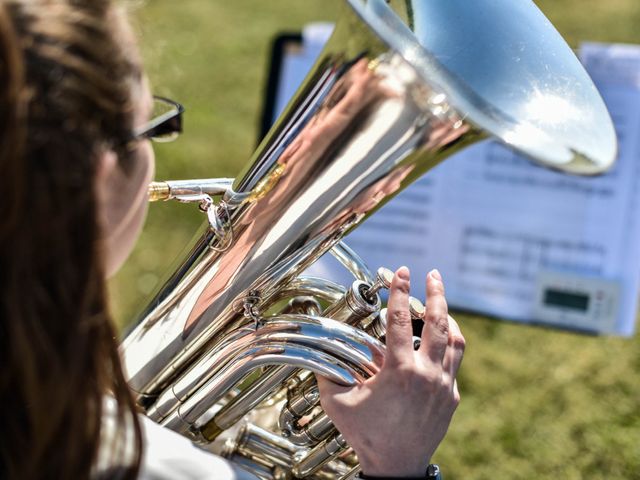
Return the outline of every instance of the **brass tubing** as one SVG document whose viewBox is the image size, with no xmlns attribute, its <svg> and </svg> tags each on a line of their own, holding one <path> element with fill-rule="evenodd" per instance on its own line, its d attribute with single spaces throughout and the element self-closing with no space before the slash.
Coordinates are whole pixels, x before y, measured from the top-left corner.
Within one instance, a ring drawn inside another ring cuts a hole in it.
<svg viewBox="0 0 640 480">
<path fill-rule="evenodd" d="M 319 303 L 315 298 L 308 296 L 298 296 L 291 299 L 285 308 L 283 309 L 282 314 L 302 314 L 316 316 L 320 315 L 321 307 Z"/>
<path fill-rule="evenodd" d="M 296 368 L 284 366 L 266 367 L 264 372 L 238 395 L 218 411 L 214 417 L 203 425 L 200 429 L 202 437 L 208 442 L 212 442 L 221 433 L 234 424 L 299 372 Z M 293 313 L 313 315 L 319 314 L 319 304 L 311 297 L 294 297 L 283 312 L 284 314 Z"/>
<path fill-rule="evenodd" d="M 205 195 L 212 196 L 217 196 L 225 194 L 232 186 L 234 179 L 228 178 L 215 178 L 211 179 L 177 180 L 151 182 L 148 187 L 148 202 L 164 201 L 174 199 L 185 201 L 200 198 Z"/>
<path fill-rule="evenodd" d="M 293 375 L 299 370 L 297 368 L 285 366 L 278 366 L 274 367 L 267 367 L 266 372 L 253 382 L 238 395 L 228 403 L 210 420 L 203 425 L 200 430 L 203 438 L 208 442 L 212 442 L 222 432 L 237 422 L 260 403 L 268 397 Z"/>
<path fill-rule="evenodd" d="M 371 285 L 374 281 L 373 277 L 366 264 L 358 254 L 347 245 L 344 241 L 340 241 L 329 250 L 332 256 L 344 266 L 348 270 L 349 270 L 356 280 L 360 280 Z"/>
<path fill-rule="evenodd" d="M 381 306 L 380 296 L 364 297 L 370 286 L 362 281 L 356 280 L 338 301 L 327 307 L 322 313 L 323 317 L 333 319 L 349 325 L 357 325 L 363 320 L 379 310 Z"/>
<path fill-rule="evenodd" d="M 300 449 L 281 437 L 268 431 L 254 425 L 247 424 L 242 429 L 236 442 L 237 446 L 236 449 L 238 453 L 250 458 L 260 458 L 272 465 L 290 468 L 292 464 L 292 458 Z"/>
<path fill-rule="evenodd" d="M 243 469 L 251 473 L 261 480 L 277 480 L 276 476 L 273 471 L 273 466 L 265 465 L 261 462 L 255 459 L 246 457 L 239 453 L 231 453 L 227 455 L 223 454 L 228 460 Z"/>
<path fill-rule="evenodd" d="M 356 479 L 358 474 L 361 472 L 361 468 L 359 464 L 357 464 L 343 476 L 339 479 L 342 480 L 354 480 Z"/>
<path fill-rule="evenodd" d="M 294 463 L 306 457 L 310 450 L 292 445 L 286 440 L 264 429 L 251 425 L 247 425 L 241 429 L 236 439 L 227 441 L 222 452 L 222 456 L 248 470 L 262 480 L 291 480 L 291 469 Z M 338 478 L 343 478 L 352 471 L 351 463 L 345 463 L 341 460 L 337 460 L 330 463 L 326 462 L 312 474 L 306 477 L 315 480 L 334 480 Z"/>
<path fill-rule="evenodd" d="M 325 465 L 346 450 L 349 447 L 340 433 L 335 436 L 325 440 L 308 452 L 306 456 L 295 462 L 292 469 L 292 473 L 298 478 L 304 478 L 313 474 L 319 470 Z"/>
<path fill-rule="evenodd" d="M 332 281 L 315 277 L 304 276 L 295 278 L 272 298 L 269 304 L 265 305 L 265 309 L 277 302 L 286 299 L 301 296 L 309 296 L 328 303 L 334 303 L 343 295 L 346 290 L 343 286 Z"/>
</svg>

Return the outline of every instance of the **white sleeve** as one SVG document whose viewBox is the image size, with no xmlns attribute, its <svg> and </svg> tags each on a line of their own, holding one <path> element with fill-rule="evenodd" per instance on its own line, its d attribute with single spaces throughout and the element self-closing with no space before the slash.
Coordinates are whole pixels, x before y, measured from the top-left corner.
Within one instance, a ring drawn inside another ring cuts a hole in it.
<svg viewBox="0 0 640 480">
<path fill-rule="evenodd" d="M 145 417 L 140 416 L 145 447 L 141 464 L 140 479 L 145 480 L 257 480 L 253 475 L 243 470 L 224 459 L 202 450 L 186 438 L 157 424 Z"/>
</svg>

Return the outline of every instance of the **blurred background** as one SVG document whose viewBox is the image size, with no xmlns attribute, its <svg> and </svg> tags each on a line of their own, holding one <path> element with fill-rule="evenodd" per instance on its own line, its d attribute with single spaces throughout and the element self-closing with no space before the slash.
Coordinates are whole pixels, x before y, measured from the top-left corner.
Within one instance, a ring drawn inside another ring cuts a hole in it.
<svg viewBox="0 0 640 480">
<path fill-rule="evenodd" d="M 640 343 L 637 335 L 629 339 L 589 336 L 498 321 L 488 318 L 454 312 L 467 340 L 467 353 L 458 379 L 463 400 L 449 432 L 433 460 L 442 465 L 447 479 L 640 479 Z M 176 99 L 186 105 L 185 134 L 174 144 L 156 145 L 157 179 L 232 177 L 238 173 L 256 146 L 260 112 L 272 38 L 279 33 L 298 30 L 311 21 L 335 21 L 339 8 L 339 0 L 276 1 L 156 0 L 132 5 L 131 17 L 137 31 L 154 93 Z M 133 320 L 149 294 L 193 235 L 203 219 L 195 206 L 166 203 L 151 205 L 144 233 L 127 265 L 110 284 L 114 314 L 122 330 Z M 573 48 L 581 41 L 640 43 L 640 2 L 636 0 L 540 0 L 536 2 Z"/>
</svg>

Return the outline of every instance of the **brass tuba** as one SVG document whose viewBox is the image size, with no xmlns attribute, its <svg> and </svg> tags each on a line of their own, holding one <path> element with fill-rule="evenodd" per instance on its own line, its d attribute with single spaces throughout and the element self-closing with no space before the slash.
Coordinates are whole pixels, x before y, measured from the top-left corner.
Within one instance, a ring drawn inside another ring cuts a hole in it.
<svg viewBox="0 0 640 480">
<path fill-rule="evenodd" d="M 491 136 L 548 167 L 587 176 L 607 170 L 617 153 L 613 125 L 599 94 L 567 45 L 533 3 L 527 0 L 344 0 L 343 14 L 313 70 L 238 178 L 153 183 L 150 198 L 197 202 L 207 219 L 181 263 L 160 289 L 122 345 L 125 366 L 139 403 L 150 418 L 199 442 L 212 444 L 225 455 L 262 478 L 351 478 L 358 470 L 357 459 L 319 406 L 318 390 L 311 371 L 348 386 L 375 374 L 384 354 L 384 310 L 377 292 L 389 284 L 389 272 L 382 268 L 374 275 L 340 239 L 415 179 L 461 148 Z M 304 270 L 326 252 L 331 252 L 353 273 L 354 282 L 348 287 L 303 275 Z M 424 307 L 414 299 L 411 310 L 418 319 Z"/>
</svg>

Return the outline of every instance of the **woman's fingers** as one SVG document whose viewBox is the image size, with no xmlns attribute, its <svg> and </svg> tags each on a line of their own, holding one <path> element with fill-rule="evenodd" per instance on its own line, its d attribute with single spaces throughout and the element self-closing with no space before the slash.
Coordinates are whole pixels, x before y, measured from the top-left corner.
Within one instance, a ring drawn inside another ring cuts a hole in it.
<svg viewBox="0 0 640 480">
<path fill-rule="evenodd" d="M 319 388 L 323 395 L 328 396 L 334 396 L 346 393 L 351 390 L 352 387 L 349 387 L 337 384 L 326 378 L 320 375 L 316 374 L 315 377 Z"/>
<path fill-rule="evenodd" d="M 465 348 L 465 340 L 457 323 L 454 318 L 448 315 L 449 327 L 449 336 L 448 343 L 443 363 L 443 369 L 451 378 L 455 378 L 461 364 Z"/>
<path fill-rule="evenodd" d="M 432 270 L 427 276 L 426 294 L 427 298 L 426 308 L 424 316 L 424 324 L 421 339 L 420 352 L 427 356 L 433 363 L 442 365 L 449 339 L 449 330 L 448 309 L 444 292 L 444 287 L 440 273 L 436 270 Z"/>
<path fill-rule="evenodd" d="M 396 271 L 391 284 L 387 309 L 386 343 L 387 351 L 385 359 L 386 364 L 397 364 L 413 361 L 413 352 L 412 325 L 409 307 L 410 276 L 409 271 L 406 267 L 401 267 Z"/>
<path fill-rule="evenodd" d="M 344 406 L 349 404 L 349 398 L 352 398 L 354 387 L 350 387 L 339 385 L 326 378 L 316 374 L 315 377 L 319 389 L 322 408 L 330 417 L 334 419 L 338 416 L 344 415 Z"/>
</svg>

